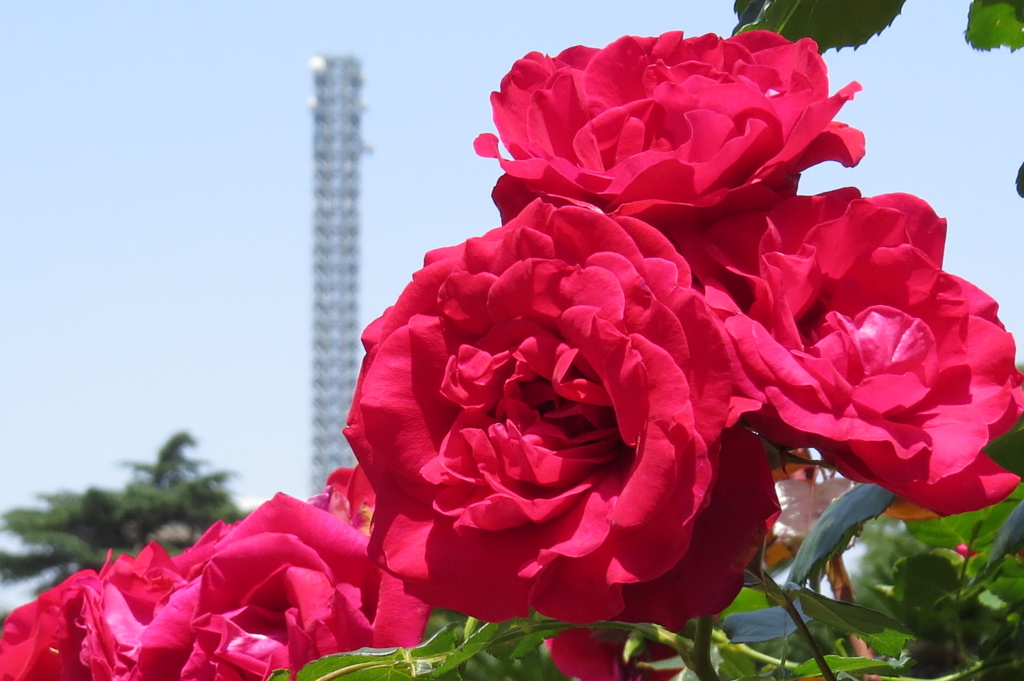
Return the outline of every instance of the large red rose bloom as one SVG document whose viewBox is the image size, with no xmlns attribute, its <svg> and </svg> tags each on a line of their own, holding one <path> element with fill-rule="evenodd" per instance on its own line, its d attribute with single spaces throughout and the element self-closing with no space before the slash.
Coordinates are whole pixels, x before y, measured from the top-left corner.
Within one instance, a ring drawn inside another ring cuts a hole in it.
<svg viewBox="0 0 1024 681">
<path fill-rule="evenodd" d="M 832 119 L 860 87 L 852 83 L 830 98 L 825 64 L 809 38 L 793 43 L 772 32 L 754 31 L 726 39 L 713 35 L 684 39 L 681 31 L 648 38 L 626 36 L 603 48 L 573 47 L 552 58 L 535 52 L 516 62 L 491 99 L 497 131 L 512 158 L 502 158 L 494 134 L 480 135 L 475 144 L 478 154 L 498 158 L 505 173 L 493 195 L 506 222 L 535 196 L 554 202 L 592 205 L 603 211 L 638 217 L 659 226 L 672 219 L 703 219 L 723 212 L 758 210 L 794 192 L 799 171 L 829 159 L 854 166 L 864 154 L 863 134 Z"/>
<path fill-rule="evenodd" d="M 535 203 L 510 224 L 457 247 L 433 252 L 394 306 L 368 329 L 363 339 L 368 351 L 346 433 L 378 494 L 370 550 L 386 569 L 406 581 L 408 590 L 428 602 L 492 621 L 527 615 L 530 608 L 566 621 L 587 622 L 616 616 L 627 608 L 642 620 L 654 605 L 626 598 L 626 586 L 659 578 L 688 555 L 715 554 L 717 546 L 693 543 L 694 526 L 714 502 L 721 433 L 726 424 L 731 388 L 729 355 L 722 327 L 690 281 L 689 267 L 663 235 L 640 221 L 610 218 L 592 210 Z M 756 542 L 775 506 L 770 477 L 762 459 L 750 468 L 763 473 L 759 494 L 727 529 Z M 731 572 L 711 578 L 701 589 L 732 594 L 739 586 Z M 763 456 L 758 441 L 739 436 L 740 456 Z M 690 603 L 676 602 L 676 612 L 693 614 Z"/>
<path fill-rule="evenodd" d="M 815 447 L 847 477 L 881 485 L 922 506 L 947 514 L 977 509 L 999 501 L 1013 489 L 1019 478 L 996 465 L 981 450 L 990 440 L 1006 431 L 1022 413 L 1021 376 L 1014 364 L 1015 344 L 998 319 L 996 302 L 969 283 L 941 269 L 946 226 L 922 200 L 899 194 L 863 199 L 853 189 L 791 199 L 769 213 L 737 216 L 692 239 L 679 241 L 706 283 L 708 300 L 721 310 L 737 356 L 737 411 L 769 440 L 783 445 Z"/>
</svg>

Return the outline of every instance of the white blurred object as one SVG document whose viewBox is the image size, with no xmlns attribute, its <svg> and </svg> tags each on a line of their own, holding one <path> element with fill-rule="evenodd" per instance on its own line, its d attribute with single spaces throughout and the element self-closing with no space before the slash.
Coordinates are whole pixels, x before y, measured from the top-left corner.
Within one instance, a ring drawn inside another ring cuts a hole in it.
<svg viewBox="0 0 1024 681">
<path fill-rule="evenodd" d="M 327 61 L 321 56 L 314 56 L 309 60 L 308 65 L 311 70 L 315 73 L 321 73 L 325 71 L 327 67 Z"/>
<path fill-rule="evenodd" d="M 832 502 L 850 489 L 855 483 L 839 476 L 823 480 L 794 477 L 776 482 L 776 490 L 781 508 L 781 513 L 773 528 L 773 532 L 791 551 L 795 552 L 825 510 Z"/>
</svg>

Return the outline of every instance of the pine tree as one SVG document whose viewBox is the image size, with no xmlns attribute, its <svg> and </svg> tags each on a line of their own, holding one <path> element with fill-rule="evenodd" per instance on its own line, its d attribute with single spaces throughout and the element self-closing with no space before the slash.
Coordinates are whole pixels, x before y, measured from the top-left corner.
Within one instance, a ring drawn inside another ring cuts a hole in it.
<svg viewBox="0 0 1024 681">
<path fill-rule="evenodd" d="M 135 553 L 151 541 L 157 541 L 173 555 L 189 547 L 215 520 L 236 521 L 244 515 L 232 501 L 225 485 L 232 474 L 224 471 L 203 473 L 204 463 L 187 457 L 185 450 L 197 444 L 188 432 L 179 432 L 172 436 L 158 453 L 156 463 L 126 462 L 132 470 L 132 477 L 124 489 L 115 491 L 89 487 L 84 493 L 62 492 L 39 495 L 46 508 L 16 508 L 3 514 L 1 529 L 17 536 L 24 548 L 22 553 L 0 551 L 0 583 L 39 581 L 37 591 L 41 592 L 81 569 L 101 569 L 110 551 L 114 557 L 123 553 Z"/>
</svg>

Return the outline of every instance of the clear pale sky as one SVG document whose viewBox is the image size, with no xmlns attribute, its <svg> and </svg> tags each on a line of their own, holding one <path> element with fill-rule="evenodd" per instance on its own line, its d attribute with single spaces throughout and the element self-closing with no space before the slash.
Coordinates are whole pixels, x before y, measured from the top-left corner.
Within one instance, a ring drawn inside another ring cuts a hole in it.
<svg viewBox="0 0 1024 681">
<path fill-rule="evenodd" d="M 37 493 L 121 485 L 127 478 L 121 460 L 149 460 L 172 432 L 188 428 L 201 443 L 194 455 L 237 473 L 232 489 L 240 497 L 268 497 L 278 490 L 305 497 L 309 488 L 311 323 L 311 76 L 306 63 L 315 54 L 354 54 L 362 60 L 366 81 L 365 139 L 376 149 L 363 163 L 362 321 L 365 325 L 394 300 L 429 248 L 455 243 L 498 224 L 488 193 L 499 172 L 496 162 L 475 157 L 471 140 L 491 127 L 488 97 L 514 60 L 533 50 L 555 53 L 573 44 L 604 45 L 623 34 L 731 32 L 732 0 L 452 2 L 245 1 L 181 2 L 6 3 L 0 21 L 0 492 L 0 510 L 31 504 Z M 857 79 L 865 88 L 838 118 L 866 132 L 869 152 L 859 168 L 817 167 L 804 174 L 803 193 L 855 184 L 867 195 L 903 191 L 919 194 L 950 220 L 946 267 L 997 297 L 1008 329 L 1024 335 L 1024 298 L 1020 294 L 1024 204 L 1012 188 L 1024 151 L 1020 123 L 1024 109 L 1024 53 L 975 53 L 963 40 L 968 0 L 911 0 L 890 30 L 861 49 L 827 53 L 834 90 Z M 18 599 L 0 594 L 0 608 Z"/>
</svg>

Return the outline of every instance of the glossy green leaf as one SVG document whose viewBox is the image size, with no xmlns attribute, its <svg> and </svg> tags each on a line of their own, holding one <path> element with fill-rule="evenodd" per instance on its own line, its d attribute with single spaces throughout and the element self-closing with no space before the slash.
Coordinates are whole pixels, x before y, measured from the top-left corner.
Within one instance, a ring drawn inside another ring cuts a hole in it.
<svg viewBox="0 0 1024 681">
<path fill-rule="evenodd" d="M 364 648 L 352 652 L 329 655 L 306 665 L 297 675 L 297 681 L 317 681 L 323 676 L 342 669 L 353 668 L 353 672 L 349 678 L 356 679 L 355 670 L 375 669 L 379 671 L 399 666 L 403 659 L 402 649 L 396 648 L 380 649 Z M 411 678 L 410 674 L 406 673 L 406 678 Z M 395 678 L 404 678 L 400 676 Z"/>
<path fill-rule="evenodd" d="M 1024 416 L 1008 432 L 992 440 L 984 449 L 985 453 L 1001 466 L 1019 476 L 1024 477 Z M 1017 179 L 1017 192 L 1024 196 L 1024 166 L 1022 166 Z"/>
<path fill-rule="evenodd" d="M 266 681 L 290 681 L 291 676 L 289 670 L 285 669 L 277 669 L 268 677 L 267 677 Z"/>
<path fill-rule="evenodd" d="M 775 31 L 792 40 L 807 37 L 813 38 L 818 44 L 820 50 L 850 46 L 860 46 L 889 26 L 901 11 L 905 0 L 767 0 L 757 13 L 752 11 L 753 0 L 735 2 L 734 7 L 740 20 L 736 33 L 759 29 Z"/>
<path fill-rule="evenodd" d="M 638 631 L 632 631 L 629 634 L 623 647 L 621 658 L 623 662 L 629 662 L 634 656 L 643 651 L 647 639 Z"/>
<path fill-rule="evenodd" d="M 918 634 L 926 637 L 935 632 L 942 632 L 956 617 L 955 595 L 960 581 L 958 570 L 950 560 L 959 558 L 954 554 L 942 555 L 937 552 L 911 556 L 896 563 L 893 590 L 894 601 L 891 606 L 891 612 Z"/>
<path fill-rule="evenodd" d="M 913 634 L 900 622 L 880 612 L 854 604 L 833 600 L 806 588 L 801 588 L 790 592 L 798 598 L 806 616 L 846 634 L 853 634 L 861 638 L 878 653 L 892 657 L 899 657 L 907 640 L 915 638 Z"/>
<path fill-rule="evenodd" d="M 747 643 L 768 641 L 787 637 L 796 630 L 796 626 L 786 611 L 780 606 L 775 606 L 766 609 L 748 612 L 735 613 L 726 617 L 722 625 L 723 629 L 732 643 Z"/>
<path fill-rule="evenodd" d="M 1017 505 L 1024 493 L 1024 485 L 1021 485 L 1004 501 L 984 509 L 956 515 L 920 521 L 906 521 L 906 527 L 917 539 L 933 547 L 956 549 L 960 544 L 968 545 L 972 551 L 981 552 L 988 550 L 1006 520 Z"/>
<path fill-rule="evenodd" d="M 1024 0 L 974 0 L 970 6 L 966 39 L 976 49 L 989 50 L 1004 46 L 1010 47 L 1011 51 L 1024 47 Z"/>
<path fill-rule="evenodd" d="M 881 514 L 892 502 L 893 494 L 874 484 L 859 485 L 840 497 L 828 507 L 802 543 L 794 559 L 790 573 L 790 579 L 800 584 L 806 582 L 830 556 L 844 549 L 864 522 Z"/>
<path fill-rule="evenodd" d="M 507 659 L 514 660 L 519 659 L 538 649 L 543 644 L 546 639 L 551 638 L 553 634 L 550 632 L 537 632 L 527 635 L 518 641 L 509 654 Z"/>
<path fill-rule="evenodd" d="M 894 675 L 910 668 L 914 662 L 909 658 L 904 658 L 900 660 L 887 661 L 858 657 L 845 657 L 834 655 L 825 655 L 825 660 L 832 672 L 857 672 L 861 674 L 869 674 Z M 793 677 L 798 678 L 816 675 L 820 670 L 816 660 L 809 660 L 792 671 Z"/>
<path fill-rule="evenodd" d="M 1006 555 L 1020 552 L 1024 547 L 1024 503 L 1020 503 L 1010 514 L 1000 528 L 993 542 L 987 565 L 990 567 L 1000 560 Z"/>
<path fill-rule="evenodd" d="M 460 627 L 454 622 L 445 626 L 427 641 L 411 649 L 391 648 L 381 649 L 365 648 L 355 651 L 327 656 L 305 666 L 298 674 L 297 681 L 315 681 L 344 669 L 346 678 L 355 681 L 396 681 L 414 678 L 447 679 L 458 679 L 455 669 L 474 654 L 482 650 L 502 625 L 488 624 L 481 627 L 459 647 Z"/>
<path fill-rule="evenodd" d="M 719 669 L 728 678 L 740 678 L 752 676 L 756 676 L 758 668 L 754 661 L 744 653 L 737 650 L 731 646 L 719 646 L 717 650 L 722 659 Z"/>
<path fill-rule="evenodd" d="M 1007 603 L 1024 603 L 1024 564 L 1015 556 L 1003 557 L 1002 562 L 992 576 L 985 580 L 985 585 L 989 591 Z"/>
<path fill-rule="evenodd" d="M 907 606 L 915 608 L 933 609 L 939 601 L 950 597 L 957 587 L 959 580 L 956 567 L 944 556 L 933 553 L 911 556 L 899 562 L 896 569 L 896 582 L 894 586 L 894 595 Z"/>
<path fill-rule="evenodd" d="M 769 602 L 765 594 L 758 590 L 746 587 L 744 587 L 739 593 L 728 607 L 720 613 L 719 617 L 727 617 L 733 613 L 746 612 L 768 608 Z"/>
<path fill-rule="evenodd" d="M 758 22 L 768 0 L 735 0 L 734 5 L 734 10 L 739 20 L 735 32 L 739 32 L 744 26 Z"/>
</svg>

